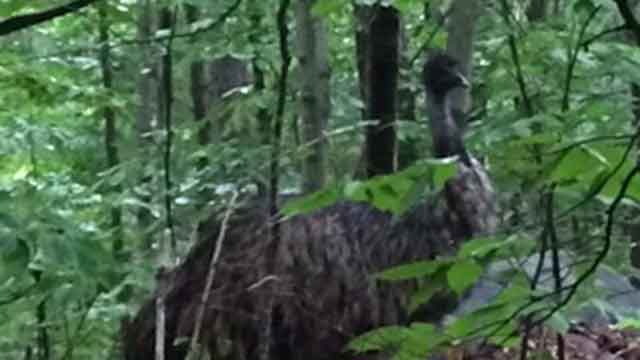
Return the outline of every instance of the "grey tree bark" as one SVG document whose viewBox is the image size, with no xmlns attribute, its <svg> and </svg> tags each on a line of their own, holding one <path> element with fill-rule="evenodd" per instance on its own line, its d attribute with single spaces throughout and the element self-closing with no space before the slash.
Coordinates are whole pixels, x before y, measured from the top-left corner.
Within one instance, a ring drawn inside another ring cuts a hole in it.
<svg viewBox="0 0 640 360">
<path fill-rule="evenodd" d="M 236 58 L 231 55 L 225 55 L 211 61 L 208 65 L 207 70 L 208 75 L 207 94 L 208 112 L 216 115 L 210 120 L 209 132 L 206 136 L 210 141 L 220 140 L 215 137 L 223 133 L 227 117 L 221 113 L 223 103 L 228 96 L 227 93 L 238 87 L 249 85 L 251 81 L 249 70 L 249 65 L 246 61 Z"/>
<path fill-rule="evenodd" d="M 411 71 L 410 55 L 408 52 L 408 45 L 409 39 L 404 26 L 404 22 L 401 22 L 400 31 L 400 69 L 398 91 L 398 119 L 402 121 L 411 122 L 416 122 L 416 93 L 412 87 L 412 82 L 410 77 Z M 402 169 L 410 165 L 418 159 L 418 155 L 416 138 L 411 137 L 407 138 L 399 138 L 397 142 L 397 165 L 398 169 Z"/>
<path fill-rule="evenodd" d="M 446 27 L 448 32 L 447 45 L 447 52 L 454 57 L 460 62 L 463 75 L 470 79 L 472 72 L 473 44 L 474 40 L 474 28 L 476 20 L 480 14 L 480 6 L 478 1 L 460 0 L 454 0 L 450 9 Z M 452 96 L 452 101 L 453 108 L 461 111 L 466 112 L 471 108 L 471 94 L 469 89 L 457 89 Z"/>
<path fill-rule="evenodd" d="M 105 91 L 109 93 L 113 92 L 113 70 L 111 58 L 110 37 L 110 25 L 107 16 L 106 4 L 99 7 L 99 29 L 100 51 L 99 57 L 102 76 L 102 85 Z M 114 168 L 120 164 L 117 143 L 116 117 L 113 107 L 109 105 L 105 105 L 103 109 L 104 129 L 104 142 L 108 168 Z M 122 209 L 117 205 L 112 205 L 110 210 L 111 220 L 111 227 L 114 232 L 112 247 L 113 254 L 117 255 L 121 253 L 123 246 L 121 233 L 122 219 Z M 113 194 L 117 194 L 121 193 L 122 187 L 118 184 L 109 189 Z"/>
<path fill-rule="evenodd" d="M 306 193 L 316 191 L 326 184 L 327 157 L 327 141 L 322 133 L 326 129 L 330 112 L 330 70 L 328 60 L 328 50 L 327 31 L 324 22 L 310 13 L 315 0 L 298 0 L 296 7 L 296 25 L 297 55 L 300 65 L 300 119 L 302 123 L 302 138 L 304 148 L 310 150 L 303 160 L 303 179 L 302 190 Z"/>
<path fill-rule="evenodd" d="M 156 71 L 155 69 L 156 65 L 153 60 L 155 58 L 152 46 L 147 40 L 151 38 L 153 31 L 153 7 L 150 0 L 138 0 L 138 15 L 137 36 L 140 41 L 139 54 L 142 66 L 139 71 L 137 87 L 139 98 L 139 102 L 137 110 L 135 127 L 138 141 L 139 155 L 143 162 L 149 154 L 149 146 L 151 143 L 151 136 L 153 117 L 156 112 L 155 103 L 156 99 L 154 90 L 157 86 Z M 147 249 L 151 248 L 153 239 L 147 234 L 147 230 L 153 221 L 153 217 L 149 209 L 143 206 L 137 212 L 138 224 L 143 233 L 143 247 Z M 142 192 L 140 196 L 141 200 L 144 204 L 149 204 L 151 200 L 150 192 L 146 188 L 151 181 L 150 176 L 146 174 L 143 166 L 142 170 L 141 183 Z"/>
<path fill-rule="evenodd" d="M 199 124 L 198 133 L 198 142 L 201 146 L 205 146 L 210 143 L 211 122 L 206 119 L 208 106 L 207 95 L 207 82 L 205 61 L 201 58 L 196 58 L 190 65 L 190 90 L 192 105 L 192 111 L 194 119 Z M 197 22 L 200 16 L 200 9 L 194 5 L 185 4 L 186 21 L 190 24 Z M 206 166 L 208 162 L 207 156 L 202 156 L 198 162 L 198 167 L 202 168 Z"/>
</svg>

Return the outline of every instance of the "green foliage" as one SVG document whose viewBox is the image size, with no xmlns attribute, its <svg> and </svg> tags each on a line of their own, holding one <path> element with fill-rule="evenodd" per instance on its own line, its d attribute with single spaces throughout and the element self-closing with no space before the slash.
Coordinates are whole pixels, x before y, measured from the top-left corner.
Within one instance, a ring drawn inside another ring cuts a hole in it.
<svg viewBox="0 0 640 360">
<path fill-rule="evenodd" d="M 163 158 L 166 135 L 155 112 L 152 127 L 142 134 L 135 125 L 140 115 L 140 75 L 152 74 L 152 99 L 157 92 L 157 61 L 167 41 L 139 40 L 137 21 L 142 9 L 135 1 L 115 1 L 105 5 L 110 26 L 114 89 L 103 89 L 97 39 L 98 13 L 92 8 L 1 38 L 0 55 L 0 160 L 0 331 L 0 355 L 16 359 L 38 346 L 33 340 L 38 329 L 48 330 L 54 359 L 116 359 L 114 351 L 121 316 L 131 313 L 154 285 L 152 278 L 166 233 Z M 633 135 L 636 131 L 629 82 L 640 83 L 640 50 L 616 36 L 596 36 L 619 23 L 616 7 L 607 1 L 569 0 L 561 9 L 534 23 L 526 22 L 525 3 L 510 2 L 517 23 L 504 21 L 496 14 L 479 17 L 474 52 L 474 108 L 480 116 L 466 128 L 466 143 L 471 153 L 483 156 L 501 195 L 504 237 L 476 239 L 463 245 L 456 256 L 407 264 L 377 273 L 379 281 L 415 281 L 419 286 L 407 302 L 412 313 L 443 292 L 465 293 L 493 261 L 513 256 L 519 259 L 539 247 L 534 241 L 544 231 L 545 210 L 539 198 L 552 186 L 555 192 L 555 230 L 562 243 L 588 261 L 601 246 L 607 205 L 618 195 L 624 178 L 636 164 Z M 213 8 L 208 0 L 162 0 L 157 6 L 179 7 L 187 3 L 200 7 L 201 17 L 190 26 L 179 13 L 174 44 L 174 142 L 170 194 L 179 239 L 188 239 L 193 227 L 232 190 L 253 195 L 268 184 L 269 155 L 268 125 L 256 115 L 260 110 L 273 117 L 279 61 L 273 2 L 248 1 L 219 21 L 235 0 L 218 1 Z M 286 204 L 284 211 L 288 216 L 307 214 L 340 201 L 362 201 L 398 216 L 442 187 L 457 171 L 454 160 L 423 160 L 394 174 L 357 182 L 350 178 L 361 154 L 363 105 L 358 80 L 352 4 L 342 0 L 317 0 L 312 11 L 328 24 L 332 111 L 328 126 L 331 186 Z M 532 294 L 527 276 L 515 271 L 509 278 L 510 287 L 491 303 L 446 324 L 442 332 L 423 322 L 377 329 L 351 343 L 355 351 L 392 350 L 398 359 L 418 358 L 458 339 L 484 336 L 502 345 L 517 340 L 509 337 L 518 326 L 513 314 L 530 301 Z M 424 125 L 419 65 L 424 48 L 446 47 L 447 37 L 434 11 L 445 9 L 451 1 L 359 0 L 355 4 L 395 6 L 402 14 L 406 37 L 402 54 L 415 62 L 403 67 L 399 87 L 415 95 L 417 122 L 401 118 L 400 139 L 415 142 L 417 149 L 428 149 L 428 127 Z M 213 59 L 229 53 L 258 67 L 264 74 L 265 87 L 261 92 L 252 84 L 230 91 L 207 115 L 214 128 L 210 145 L 197 143 L 202 124 L 192 121 L 190 72 L 192 61 Z M 280 173 L 284 190 L 297 192 L 300 182 L 300 160 L 309 151 L 300 141 L 298 118 L 299 89 L 294 86 L 288 96 Z M 103 110 L 115 110 L 120 165 L 108 169 L 103 140 Z M 629 241 L 623 231 L 612 232 L 612 253 L 604 261 L 618 271 L 628 270 Z M 52 1 L 0 0 L 1 19 L 51 8 Z M 616 214 L 616 224 L 636 223 L 640 184 L 636 177 L 626 192 L 625 207 Z M 567 310 L 553 315 L 546 324 L 561 332 L 567 330 Z M 515 35 L 520 70 L 516 68 L 506 35 Z M 587 283 L 577 303 L 592 300 L 598 289 Z M 121 228 L 113 227 L 110 213 L 115 206 L 123 212 Z M 602 6 L 580 39 L 580 30 L 595 7 Z M 123 239 L 123 253 L 116 255 L 110 249 L 115 239 Z M 48 319 L 38 325 L 36 311 L 44 303 Z M 551 301 L 541 301 L 523 313 L 549 308 Z M 530 111 L 515 75 L 522 73 Z M 295 85 L 300 67 L 295 61 L 291 85 Z M 597 308 L 608 309 L 611 304 L 595 301 Z M 179 241 L 181 254 L 192 244 Z M 636 319 L 628 319 L 623 324 L 637 326 Z M 578 274 L 590 263 L 576 265 Z M 152 28 L 151 36 L 162 36 Z"/>
<path fill-rule="evenodd" d="M 426 160 L 394 174 L 376 177 L 367 181 L 354 181 L 341 185 L 334 185 L 302 198 L 289 201 L 283 209 L 283 213 L 290 216 L 306 214 L 323 207 L 329 206 L 340 200 L 346 200 L 358 202 L 366 202 L 381 210 L 390 212 L 396 215 L 401 215 L 419 200 L 427 186 L 427 179 L 432 178 L 436 191 L 440 190 L 448 179 L 455 175 L 457 171 L 454 159 L 445 159 L 443 160 Z"/>
</svg>

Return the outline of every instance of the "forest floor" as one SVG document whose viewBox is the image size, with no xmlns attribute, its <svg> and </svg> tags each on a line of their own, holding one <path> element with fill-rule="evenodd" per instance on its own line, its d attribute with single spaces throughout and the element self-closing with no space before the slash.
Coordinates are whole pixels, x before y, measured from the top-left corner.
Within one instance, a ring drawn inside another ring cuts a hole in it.
<svg viewBox="0 0 640 360">
<path fill-rule="evenodd" d="M 575 325 L 562 337 L 564 345 L 564 359 L 569 360 L 640 360 L 640 331 L 636 330 L 616 329 L 607 326 L 591 327 L 579 325 Z M 446 360 L 512 360 L 521 359 L 520 348 L 505 348 L 487 345 L 485 346 L 463 346 L 452 349 L 446 355 Z M 548 329 L 532 331 L 527 344 L 529 350 L 526 359 L 559 359 L 558 352 L 558 334 Z"/>
</svg>

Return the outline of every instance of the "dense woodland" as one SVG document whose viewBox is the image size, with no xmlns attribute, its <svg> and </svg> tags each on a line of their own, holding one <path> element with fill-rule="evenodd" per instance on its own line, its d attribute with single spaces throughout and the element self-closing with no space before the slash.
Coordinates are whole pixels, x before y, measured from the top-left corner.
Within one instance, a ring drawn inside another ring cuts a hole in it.
<svg viewBox="0 0 640 360">
<path fill-rule="evenodd" d="M 432 356 L 449 359 L 640 359 L 637 337 L 627 332 L 640 327 L 640 176 L 640 1 L 634 0 L 63 0 L 0 0 L 0 244 L 0 359 L 50 360 L 91 359 L 353 359 L 372 358 L 425 359 Z M 617 346 L 602 344 L 611 336 Z"/>
</svg>

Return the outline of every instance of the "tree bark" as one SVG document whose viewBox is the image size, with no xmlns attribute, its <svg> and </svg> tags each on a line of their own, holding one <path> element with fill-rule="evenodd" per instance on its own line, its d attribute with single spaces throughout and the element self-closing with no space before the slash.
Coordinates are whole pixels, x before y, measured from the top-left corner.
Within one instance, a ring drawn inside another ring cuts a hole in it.
<svg viewBox="0 0 640 360">
<path fill-rule="evenodd" d="M 396 133 L 395 129 L 397 90 L 397 83 L 399 64 L 399 38 L 400 20 L 397 10 L 390 6 L 356 6 L 356 14 L 359 23 L 359 27 L 356 32 L 356 47 L 361 90 L 366 107 L 364 113 L 364 119 L 375 123 L 366 127 L 366 134 L 364 154 L 364 160 L 367 177 L 392 173 L 396 167 Z"/>
<path fill-rule="evenodd" d="M 250 76 L 247 62 L 234 57 L 230 55 L 225 55 L 211 61 L 208 66 L 208 75 L 209 81 L 207 89 L 208 112 L 214 114 L 211 125 L 212 130 L 209 134 L 210 141 L 221 140 L 215 138 L 224 132 L 227 117 L 221 112 L 224 99 L 228 92 L 236 88 L 248 85 L 250 84 Z"/>
<path fill-rule="evenodd" d="M 261 52 L 257 49 L 260 49 L 260 43 L 262 35 L 261 28 L 263 27 L 262 23 L 263 19 L 262 14 L 256 6 L 254 2 L 248 2 L 247 9 L 249 13 L 249 19 L 252 25 L 252 30 L 248 35 L 248 41 L 253 47 L 254 51 L 251 62 L 251 68 L 253 76 L 254 91 L 258 97 L 264 92 L 266 87 L 265 74 L 260 62 Z M 271 134 L 271 123 L 269 110 L 265 105 L 260 105 L 256 112 L 256 118 L 261 139 L 260 140 L 261 145 L 269 145 Z M 267 183 L 262 179 L 257 179 L 258 196 L 262 197 L 266 197 L 268 193 Z"/>
<path fill-rule="evenodd" d="M 173 189 L 172 172 L 172 163 L 171 159 L 173 144 L 173 124 L 172 113 L 174 97 L 173 96 L 173 58 L 172 49 L 175 30 L 175 11 L 168 7 L 163 7 L 160 12 L 159 29 L 170 29 L 170 34 L 164 47 L 160 66 L 159 107 L 160 119 L 164 120 L 164 133 L 165 135 L 163 161 L 164 173 L 164 199 L 165 219 L 168 236 L 170 259 L 176 258 L 177 243 L 175 232 L 173 213 L 173 204 L 172 193 Z"/>
<path fill-rule="evenodd" d="M 194 120 L 200 124 L 198 135 L 198 140 L 201 146 L 210 144 L 210 122 L 205 119 L 208 107 L 207 100 L 207 81 L 204 61 L 200 58 L 196 58 L 190 65 L 190 89 L 192 101 L 192 109 Z M 198 7 L 189 4 L 185 5 L 187 23 L 192 24 L 199 20 L 200 14 Z M 206 165 L 206 161 L 202 165 Z"/>
<path fill-rule="evenodd" d="M 537 22 L 544 19 L 546 15 L 547 7 L 547 0 L 530 0 L 526 12 L 527 17 L 530 22 Z"/>
<path fill-rule="evenodd" d="M 139 74 L 137 89 L 140 101 L 137 111 L 136 120 L 136 130 L 139 152 L 139 156 L 142 164 L 146 163 L 146 160 L 149 155 L 149 147 L 151 144 L 152 121 L 154 113 L 157 111 L 154 105 L 156 98 L 153 90 L 157 87 L 156 74 L 154 59 L 154 54 L 151 45 L 146 41 L 152 36 L 153 30 L 153 7 L 150 0 L 139 0 L 138 5 L 138 23 L 137 36 L 140 41 L 140 58 L 142 65 Z M 151 249 L 153 239 L 147 234 L 147 230 L 153 221 L 153 217 L 148 207 L 142 205 L 137 212 L 138 225 L 143 234 L 143 249 Z M 151 181 L 151 176 L 146 174 L 146 166 L 141 166 L 142 173 L 140 182 L 143 190 L 140 199 L 143 204 L 147 205 L 151 203 L 151 198 L 149 189 L 147 189 Z"/>
<path fill-rule="evenodd" d="M 301 71 L 300 82 L 301 92 L 300 105 L 303 145 L 306 151 L 308 145 L 310 152 L 303 160 L 303 181 L 302 190 L 306 193 L 318 190 L 324 186 L 326 182 L 327 156 L 327 142 L 322 133 L 326 128 L 330 111 L 330 92 L 329 83 L 330 71 L 328 61 L 328 48 L 326 28 L 322 20 L 313 16 L 310 11 L 316 0 L 299 0 L 296 9 L 297 49 Z"/>
<path fill-rule="evenodd" d="M 102 84 L 106 93 L 110 95 L 114 92 L 113 87 L 113 74 L 109 41 L 110 41 L 109 30 L 110 26 L 108 21 L 106 5 L 99 6 L 99 29 L 100 51 L 100 63 L 102 75 Z M 103 109 L 104 129 L 104 140 L 107 162 L 107 166 L 110 170 L 120 164 L 117 143 L 117 135 L 115 113 L 113 107 L 109 105 L 105 105 Z M 121 253 L 123 245 L 121 233 L 122 213 L 120 206 L 111 204 L 111 227 L 114 231 L 112 250 L 115 256 Z M 111 190 L 112 193 L 121 194 L 121 185 L 117 184 Z"/>
<path fill-rule="evenodd" d="M 416 94 L 412 86 L 412 82 L 410 76 L 411 70 L 410 57 L 408 51 L 408 45 L 409 39 L 404 28 L 404 23 L 400 30 L 401 32 L 400 37 L 401 41 L 400 50 L 400 68 L 404 70 L 400 72 L 399 78 L 398 101 L 398 117 L 401 121 L 410 122 L 416 122 Z M 415 137 L 406 137 L 403 139 L 399 137 L 398 142 L 397 156 L 398 162 L 398 169 L 402 169 L 412 164 L 418 159 L 417 142 Z"/>
<path fill-rule="evenodd" d="M 455 0 L 449 13 L 449 18 L 447 22 L 447 30 L 448 34 L 447 43 L 447 53 L 451 55 L 459 61 L 461 70 L 464 76 L 471 80 L 474 36 L 474 27 L 476 20 L 479 15 L 479 6 L 477 1 L 459 0 Z M 453 108 L 465 113 L 471 109 L 471 95 L 469 89 L 458 89 L 453 93 L 452 102 Z"/>
</svg>

